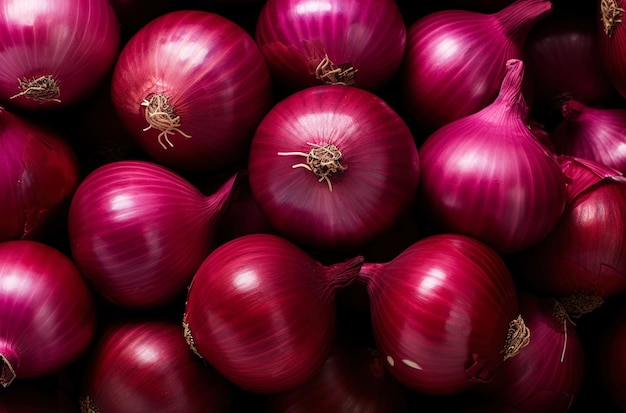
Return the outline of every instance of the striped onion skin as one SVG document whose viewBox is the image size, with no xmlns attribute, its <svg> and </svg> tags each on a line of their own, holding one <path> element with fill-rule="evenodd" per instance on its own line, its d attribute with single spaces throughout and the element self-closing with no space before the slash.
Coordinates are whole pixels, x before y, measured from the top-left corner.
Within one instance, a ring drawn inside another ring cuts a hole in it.
<svg viewBox="0 0 626 413">
<path fill-rule="evenodd" d="M 441 233 L 426 237 L 416 242 L 387 263 L 364 263 L 358 278 L 366 284 L 371 306 L 372 327 L 377 346 L 388 370 L 400 383 L 417 392 L 433 395 L 457 394 L 490 379 L 503 361 L 509 323 L 519 315 L 517 296 L 513 280 L 505 263 L 495 251 L 476 239 L 458 234 Z"/>
<path fill-rule="evenodd" d="M 60 0 L 34 1 L 8 0 L 0 2 L 0 36 L 1 40 L 0 59 L 3 63 L 0 68 L 0 98 L 5 105 L 28 109 L 48 109 L 75 104 L 91 94 L 113 66 L 119 51 L 121 34 L 118 20 L 112 7 L 107 0 Z M 36 79 L 50 75 L 58 83 L 59 91 L 58 100 L 37 100 L 27 95 L 16 96 L 21 92 L 19 79 Z"/>
<path fill-rule="evenodd" d="M 256 27 L 256 39 L 277 83 L 292 91 L 327 83 L 325 79 L 318 79 L 315 75 L 316 69 L 326 55 L 336 68 L 344 64 L 356 69 L 353 86 L 369 90 L 377 90 L 389 81 L 395 74 L 404 56 L 406 44 L 406 27 L 397 4 L 392 0 L 327 0 L 322 2 L 303 0 L 267 0 L 262 9 Z"/>
<path fill-rule="evenodd" d="M 212 195 L 206 196 L 184 178 L 168 169 L 152 162 L 127 160 L 110 163 L 95 170 L 81 182 L 70 205 L 68 231 L 72 255 L 78 266 L 98 293 L 115 304 L 134 308 L 157 307 L 179 297 L 202 261 L 214 247 L 218 222 L 229 201 L 236 177 L 231 177 Z"/>
<path fill-rule="evenodd" d="M 111 90 L 113 103 L 125 126 L 145 153 L 156 162 L 176 170 L 205 171 L 229 167 L 245 158 L 255 128 L 272 103 L 272 86 L 269 71 L 264 59 L 253 38 L 241 27 L 232 21 L 215 13 L 191 10 L 180 10 L 165 14 L 153 20 L 137 32 L 123 48 L 114 69 Z M 172 120 L 168 128 L 158 129 L 147 122 L 146 105 L 156 95 L 163 95 L 173 110 L 169 118 L 179 118 L 178 127 Z"/>
</svg>

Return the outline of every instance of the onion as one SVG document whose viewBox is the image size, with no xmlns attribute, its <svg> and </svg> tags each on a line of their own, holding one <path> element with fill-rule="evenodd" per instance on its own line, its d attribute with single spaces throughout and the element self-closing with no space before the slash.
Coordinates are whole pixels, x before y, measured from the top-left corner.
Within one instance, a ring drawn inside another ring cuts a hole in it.
<svg viewBox="0 0 626 413">
<path fill-rule="evenodd" d="M 607 74 L 613 85 L 622 97 L 626 97 L 626 31 L 623 23 L 624 7 L 626 7 L 623 0 L 598 0 L 597 2 L 600 21 L 597 25 L 599 34 L 598 39 L 598 47 L 601 60 Z"/>
<path fill-rule="evenodd" d="M 230 20 L 215 13 L 191 10 L 180 10 L 165 14 L 153 20 L 137 32 L 124 47 L 115 66 L 111 90 L 113 103 L 124 123 L 141 148 L 156 162 L 175 169 L 206 171 L 225 167 L 245 158 L 252 135 L 262 117 L 270 107 L 272 96 L 270 75 L 262 55 L 252 37 L 242 28 Z"/>
<path fill-rule="evenodd" d="M 369 90 L 376 90 L 390 81 L 398 69 L 404 56 L 406 43 L 406 27 L 399 9 L 394 0 L 327 0 L 323 2 L 312 2 L 308 0 L 267 0 L 259 16 L 256 28 L 256 39 L 277 83 L 292 91 L 321 84 L 352 85 Z"/>
<path fill-rule="evenodd" d="M 96 311 L 92 296 L 76 266 L 69 258 L 57 249 L 36 241 L 16 240 L 0 243 L 0 346 L 0 385 L 7 388 L 14 379 L 38 378 L 61 371 L 75 361 L 85 352 L 95 333 L 96 327 Z"/>
<path fill-rule="evenodd" d="M 0 158 L 0 217 L 0 242 L 18 239 L 30 239 L 41 240 L 51 229 L 57 219 L 63 217 L 80 179 L 79 164 L 73 149 L 63 137 L 51 128 L 45 127 L 29 119 L 14 114 L 0 107 L 0 140 L 3 149 Z"/>
<path fill-rule="evenodd" d="M 252 234 L 240 237 L 221 245 L 208 256 L 193 277 L 187 300 L 184 319 L 186 334 L 190 347 L 231 382 L 246 390 L 259 393 L 275 393 L 289 390 L 303 384 L 316 375 L 328 357 L 336 329 L 335 292 L 353 282 L 363 261 L 362 257 L 358 256 L 341 263 L 324 266 L 303 250 L 281 237 L 269 234 Z"/>
<path fill-rule="evenodd" d="M 153 307 L 163 305 L 177 298 L 188 284 L 199 265 L 215 246 L 215 239 L 219 220 L 227 206 L 235 184 L 235 177 L 230 178 L 212 195 L 206 196 L 183 177 L 160 165 L 145 161 L 130 160 L 110 163 L 97 168 L 81 182 L 70 205 L 68 230 L 72 257 L 98 293 L 115 304 L 128 307 Z"/>
<path fill-rule="evenodd" d="M 626 178 L 616 171 L 592 161 L 563 156 L 559 160 L 564 173 L 568 180 L 568 190 L 567 207 L 558 225 L 544 240 L 517 255 L 514 266 L 519 272 L 519 277 L 541 291 L 555 296 L 561 300 L 571 316 L 575 317 L 594 310 L 606 299 L 626 291 Z"/>
<path fill-rule="evenodd" d="M 527 248 L 543 239 L 557 224 L 564 210 L 566 195 L 565 183 L 560 166 L 555 157 L 536 138 L 527 126 L 528 109 L 521 92 L 524 64 L 519 60 L 512 59 L 507 64 L 507 72 L 498 98 L 483 110 L 445 125 L 428 137 L 420 149 L 422 198 L 429 216 L 445 231 L 458 232 L 475 237 L 503 254 Z"/>
<path fill-rule="evenodd" d="M 463 10 L 444 10 L 431 13 L 419 19 L 409 27 L 407 37 L 407 51 L 401 75 L 402 91 L 406 110 L 419 128 L 429 133 L 450 122 L 481 110 L 496 98 L 501 81 L 505 74 L 505 63 L 510 59 L 521 59 L 523 55 L 523 45 L 532 26 L 551 11 L 551 3 L 547 0 L 519 0 L 496 13 L 488 14 Z"/>
<path fill-rule="evenodd" d="M 232 390 L 227 381 L 210 368 L 203 364 L 189 349 L 184 338 L 181 326 L 168 321 L 139 319 L 119 322 L 104 329 L 86 363 L 84 377 L 84 382 L 80 404 L 83 413 L 171 412 L 224 413 L 228 412 L 231 404 Z"/>
<path fill-rule="evenodd" d="M 372 327 L 378 350 L 386 361 L 387 368 L 400 383 L 417 392 L 434 395 L 446 395 L 458 393 L 491 379 L 503 361 L 518 354 L 528 342 L 530 333 L 519 313 L 516 289 L 508 269 L 501 257 L 484 243 L 465 235 L 443 233 L 428 236 L 413 244 L 388 263 L 363 263 L 360 273 L 360 280 L 366 283 L 370 299 Z"/>
<path fill-rule="evenodd" d="M 576 99 L 571 99 L 564 102 L 562 106 L 562 119 L 550 133 L 550 138 L 554 144 L 556 153 L 594 161 L 622 172 L 626 172 L 626 152 L 624 148 L 626 144 L 626 108 L 615 107 L 611 108 L 605 108 L 588 106 Z"/>
<path fill-rule="evenodd" d="M 69 0 L 35 1 L 9 0 L 3 2 L 0 8 L 0 36 L 3 46 L 0 52 L 0 59 L 3 63 L 0 72 L 0 98 L 5 104 L 28 109 L 46 109 L 74 104 L 88 96 L 112 67 L 117 56 L 120 43 L 120 27 L 114 11 L 108 0 Z"/>
<path fill-rule="evenodd" d="M 262 212 L 279 234 L 299 244 L 324 250 L 357 248 L 388 229 L 412 203 L 416 193 L 419 177 L 419 162 L 417 148 L 411 132 L 400 116 L 383 100 L 373 93 L 356 87 L 323 85 L 308 88 L 293 94 L 275 105 L 261 123 L 254 136 L 250 150 L 248 171 L 251 190 Z"/>
</svg>

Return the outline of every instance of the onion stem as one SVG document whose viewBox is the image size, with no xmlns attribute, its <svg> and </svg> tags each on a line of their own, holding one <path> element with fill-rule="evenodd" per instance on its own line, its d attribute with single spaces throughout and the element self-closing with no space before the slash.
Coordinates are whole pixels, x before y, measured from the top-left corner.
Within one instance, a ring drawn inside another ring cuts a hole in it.
<svg viewBox="0 0 626 413">
<path fill-rule="evenodd" d="M 342 158 L 342 152 L 333 144 L 320 145 L 312 143 L 306 143 L 313 147 L 309 153 L 299 152 L 278 152 L 278 156 L 302 156 L 307 158 L 306 163 L 292 164 L 292 168 L 302 167 L 314 173 L 318 179 L 319 182 L 326 181 L 330 192 L 333 192 L 332 184 L 329 178 L 335 173 L 344 171 L 348 168 L 341 164 Z"/>
<path fill-rule="evenodd" d="M 624 12 L 624 8 L 618 7 L 618 0 L 601 0 L 601 18 L 603 26 L 604 32 L 608 37 L 612 37 L 616 29 L 622 21 L 622 17 Z"/>
<path fill-rule="evenodd" d="M 530 330 L 525 324 L 521 315 L 518 315 L 518 317 L 510 322 L 504 349 L 504 360 L 516 356 L 521 350 L 529 344 L 530 340 Z"/>
<path fill-rule="evenodd" d="M 0 384 L 5 388 L 9 386 L 13 381 L 16 377 L 16 374 L 11 364 L 4 355 L 0 354 Z"/>
<path fill-rule="evenodd" d="M 355 75 L 358 70 L 349 63 L 345 63 L 336 67 L 326 53 L 324 57 L 320 62 L 315 69 L 315 77 L 326 84 L 339 85 L 355 85 Z"/>
<path fill-rule="evenodd" d="M 167 97 L 161 93 L 157 93 L 142 101 L 141 106 L 145 106 L 145 118 L 149 126 L 143 129 L 144 132 L 152 128 L 162 131 L 158 134 L 158 143 L 166 150 L 170 147 L 174 147 L 173 143 L 169 140 L 169 135 L 173 135 L 177 132 L 186 138 L 191 138 L 191 136 L 185 133 L 180 129 L 181 123 L 180 117 L 174 112 L 174 108 L 170 105 Z M 167 143 L 166 145 L 163 141 Z"/>
<path fill-rule="evenodd" d="M 62 101 L 59 99 L 60 91 L 57 81 L 50 75 L 40 76 L 41 77 L 28 79 L 26 78 L 18 79 L 20 93 L 14 95 L 9 98 L 12 99 L 22 96 L 32 99 L 36 101 L 45 102 L 52 101 L 60 103 Z"/>
</svg>

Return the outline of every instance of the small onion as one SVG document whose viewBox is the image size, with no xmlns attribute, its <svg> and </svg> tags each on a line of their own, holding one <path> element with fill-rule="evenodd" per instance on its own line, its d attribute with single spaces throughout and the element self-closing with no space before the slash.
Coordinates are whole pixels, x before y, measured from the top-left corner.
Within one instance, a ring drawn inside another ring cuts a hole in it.
<svg viewBox="0 0 626 413">
<path fill-rule="evenodd" d="M 0 328 L 0 385 L 7 388 L 15 378 L 38 378 L 61 371 L 79 358 L 87 349 L 96 331 L 96 310 L 92 295 L 76 266 L 67 256 L 55 248 L 39 242 L 26 240 L 0 242 Z"/>
<path fill-rule="evenodd" d="M 416 144 L 409 128 L 398 114 L 380 97 L 363 89 L 347 86 L 320 85 L 308 88 L 293 94 L 275 105 L 262 121 L 253 138 L 249 158 L 248 170 L 251 189 L 260 209 L 279 234 L 299 244 L 323 250 L 357 248 L 388 229 L 413 202 L 419 181 L 419 162 Z"/>
<path fill-rule="evenodd" d="M 524 65 L 520 60 L 511 59 L 507 64 L 507 72 L 498 98 L 483 110 L 445 125 L 428 137 L 419 150 L 421 166 L 421 199 L 429 216 L 433 219 L 437 227 L 446 231 L 461 233 L 475 237 L 501 252 L 506 253 L 522 250 L 540 241 L 556 226 L 564 210 L 566 197 L 565 180 L 555 156 L 547 150 L 528 128 L 528 111 L 521 89 Z"/>
<path fill-rule="evenodd" d="M 626 97 L 626 28 L 623 23 L 624 17 L 624 13 L 626 5 L 623 0 L 597 0 L 598 10 L 600 19 L 597 25 L 599 34 L 598 39 L 598 47 L 601 60 L 607 74 L 613 85 L 622 97 Z"/>
<path fill-rule="evenodd" d="M 109 163 L 97 168 L 81 182 L 70 205 L 68 234 L 73 258 L 97 292 L 115 304 L 131 307 L 154 307 L 170 302 L 183 292 L 199 265 L 214 247 L 218 223 L 227 206 L 235 184 L 235 176 L 229 179 L 212 195 L 206 196 L 183 177 L 160 165 L 145 161 L 129 160 Z"/>
<path fill-rule="evenodd" d="M 276 393 L 290 390 L 303 384 L 317 374 L 329 355 L 336 329 L 335 293 L 355 280 L 364 258 L 358 256 L 341 263 L 325 266 L 311 257 L 308 253 L 281 237 L 269 234 L 252 234 L 240 237 L 221 245 L 209 255 L 195 274 L 189 289 L 184 319 L 186 334 L 190 347 L 231 382 L 246 390 L 259 393 Z"/>
<path fill-rule="evenodd" d="M 363 263 L 359 279 L 366 283 L 371 305 L 371 320 L 377 346 L 389 371 L 402 384 L 422 394 L 445 395 L 459 393 L 492 378 L 496 369 L 507 359 L 519 353 L 528 342 L 530 333 L 519 313 L 516 289 L 506 264 L 495 251 L 476 239 L 456 234 L 437 234 L 423 238 L 386 263 Z"/>
</svg>

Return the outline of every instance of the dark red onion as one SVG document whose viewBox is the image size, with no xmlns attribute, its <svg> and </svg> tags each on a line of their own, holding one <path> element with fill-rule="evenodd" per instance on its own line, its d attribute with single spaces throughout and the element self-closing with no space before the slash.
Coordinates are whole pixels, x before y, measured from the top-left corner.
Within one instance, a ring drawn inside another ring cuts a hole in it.
<svg viewBox="0 0 626 413">
<path fill-rule="evenodd" d="M 623 23 L 624 9 L 626 6 L 623 0 L 597 0 L 598 13 L 600 18 L 597 24 L 598 32 L 598 45 L 599 53 L 602 63 L 607 74 L 613 85 L 622 97 L 626 97 L 626 30 Z"/>
<path fill-rule="evenodd" d="M 390 81 L 398 69 L 404 56 L 406 43 L 406 27 L 398 6 L 393 0 L 329 0 L 322 2 L 312 2 L 308 0 L 267 0 L 262 8 L 256 27 L 256 40 L 268 64 L 276 82 L 291 90 L 297 90 L 321 84 L 352 85 L 369 90 L 376 90 Z"/>
<path fill-rule="evenodd" d="M 61 371 L 75 361 L 85 352 L 95 333 L 96 327 L 96 311 L 92 295 L 76 266 L 69 258 L 57 249 L 36 241 L 18 240 L 0 243 L 0 303 L 2 310 L 0 314 L 0 385 L 7 388 L 15 378 L 24 379 L 41 377 Z"/>
<path fill-rule="evenodd" d="M 364 258 L 358 256 L 341 263 L 325 266 L 313 258 L 306 252 L 283 238 L 269 234 L 250 234 L 230 241 L 215 249 L 202 264 L 194 276 L 189 290 L 184 319 L 186 334 L 191 348 L 231 382 L 246 390 L 261 393 L 275 393 L 290 390 L 304 383 L 316 375 L 329 355 L 336 329 L 335 293 L 355 280 Z"/>
<path fill-rule="evenodd" d="M 270 106 L 272 95 L 270 75 L 264 59 L 253 38 L 242 28 L 230 20 L 215 13 L 190 10 L 178 10 L 161 16 L 153 20 L 136 33 L 123 48 L 114 70 L 112 82 L 112 94 L 113 102 L 124 123 L 141 148 L 156 162 L 175 169 L 207 171 L 225 167 L 245 158 L 254 130 Z"/>
<path fill-rule="evenodd" d="M 160 165 L 144 161 L 128 160 L 110 163 L 97 168 L 81 182 L 70 205 L 68 230 L 71 250 L 75 261 L 97 292 L 112 302 L 126 307 L 154 307 L 170 302 L 182 293 L 200 264 L 215 246 L 218 223 L 229 202 L 235 183 L 235 176 L 229 179 L 212 195 L 206 196 L 183 177 Z"/>
<path fill-rule="evenodd" d="M 406 109 L 418 127 L 429 133 L 450 122 L 477 112 L 491 103 L 496 97 L 506 71 L 505 64 L 510 59 L 521 59 L 523 55 L 523 45 L 532 26 L 551 11 L 551 2 L 547 0 L 519 0 L 496 13 L 489 14 L 462 10 L 444 10 L 428 14 L 411 25 L 407 35 L 407 51 L 401 75 L 402 91 Z"/>
<path fill-rule="evenodd" d="M 0 59 L 3 63 L 0 73 L 0 99 L 7 105 L 30 109 L 59 107 L 74 104 L 89 95 L 112 67 L 119 51 L 120 39 L 120 27 L 115 13 L 108 0 L 61 0 L 29 2 L 18 0 L 4 1 L 0 9 L 0 36 L 3 46 L 0 52 Z"/>
<path fill-rule="evenodd" d="M 211 368 L 203 364 L 190 350 L 186 343 L 181 326 L 170 321 L 149 320 L 128 320 L 114 324 L 104 329 L 87 360 L 83 377 L 84 381 L 80 403 L 82 413 L 140 413 L 145 412 L 180 413 L 227 413 L 231 407 L 232 389 L 229 383 Z"/>
<path fill-rule="evenodd" d="M 79 165 L 74 150 L 64 138 L 54 130 L 35 123 L 31 120 L 14 114 L 0 107 L 0 141 L 2 145 L 0 184 L 0 242 L 17 239 L 41 239 L 59 217 L 64 215 L 80 179 Z"/>
<path fill-rule="evenodd" d="M 411 204 L 416 194 L 419 177 L 419 162 L 417 148 L 410 130 L 401 117 L 382 99 L 373 93 L 356 87 L 321 85 L 296 92 L 274 106 L 261 123 L 253 139 L 249 157 L 249 178 L 252 192 L 261 210 L 278 233 L 299 244 L 325 250 L 354 248 L 361 246 L 386 230 Z"/>
<path fill-rule="evenodd" d="M 360 279 L 366 283 L 370 299 L 372 327 L 379 352 L 386 361 L 386 367 L 397 380 L 409 388 L 424 394 L 441 395 L 459 393 L 492 378 L 496 369 L 507 359 L 516 355 L 527 343 L 529 333 L 519 313 L 516 289 L 506 264 L 495 251 L 476 239 L 456 234 L 437 234 L 426 237 L 409 247 L 388 263 L 364 263 L 360 272 Z"/>
<path fill-rule="evenodd" d="M 508 253 L 525 249 L 543 239 L 557 224 L 564 210 L 566 194 L 565 181 L 555 156 L 541 144 L 527 126 L 528 110 L 521 89 L 524 67 L 522 61 L 512 59 L 507 64 L 507 72 L 498 98 L 483 110 L 445 125 L 428 137 L 420 149 L 422 199 L 430 216 L 442 230 L 466 234 L 477 238 L 499 251 Z"/>
</svg>

